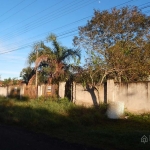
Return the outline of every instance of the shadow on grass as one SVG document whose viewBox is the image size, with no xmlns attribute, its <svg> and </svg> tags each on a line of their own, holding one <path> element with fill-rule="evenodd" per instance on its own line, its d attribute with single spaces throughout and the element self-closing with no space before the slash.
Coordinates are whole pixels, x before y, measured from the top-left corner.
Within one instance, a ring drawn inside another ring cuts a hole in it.
<svg viewBox="0 0 150 150">
<path fill-rule="evenodd" d="M 73 121 L 83 126 L 87 127 L 91 127 L 94 126 L 92 127 L 100 126 L 107 120 L 108 120 L 106 116 L 107 105 L 103 105 L 100 107 L 94 107 L 88 108 L 81 106 L 72 107 L 72 108 L 68 110 L 69 118 L 71 118 L 71 120 L 75 120 Z"/>
<path fill-rule="evenodd" d="M 9 95 L 8 98 L 11 99 L 15 99 L 17 101 L 29 101 L 30 100 L 29 97 L 25 96 L 15 95 Z M 1 98 L 2 98 L 2 97 L 1 96 Z"/>
<path fill-rule="evenodd" d="M 48 109 L 42 106 L 43 102 L 39 101 L 41 104 L 41 107 L 37 107 L 34 105 L 29 105 L 30 102 L 26 102 L 22 105 L 18 105 L 21 103 L 17 103 L 13 100 L 5 99 L 0 101 L 0 122 L 7 124 L 22 126 L 28 128 L 32 130 L 46 133 L 52 136 L 52 135 L 59 138 L 67 140 L 71 142 L 79 143 L 99 148 L 110 149 L 130 149 L 134 145 L 136 149 L 144 149 L 149 147 L 150 141 L 144 145 L 140 140 L 143 135 L 148 136 L 150 127 L 149 126 L 150 122 L 139 119 L 127 120 L 122 119 L 120 120 L 112 120 L 108 119 L 105 115 L 106 110 L 106 106 L 94 108 L 88 108 L 71 105 L 68 102 L 68 108 L 66 102 L 64 107 L 61 103 L 57 103 L 62 106 L 58 108 L 57 112 L 52 109 Z M 66 111 L 61 112 L 62 107 L 66 108 Z"/>
</svg>

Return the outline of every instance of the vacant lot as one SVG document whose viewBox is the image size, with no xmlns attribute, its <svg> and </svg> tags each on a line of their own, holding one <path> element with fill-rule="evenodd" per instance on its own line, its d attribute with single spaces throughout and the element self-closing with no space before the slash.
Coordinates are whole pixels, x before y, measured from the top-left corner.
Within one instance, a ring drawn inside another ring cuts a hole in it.
<svg viewBox="0 0 150 150">
<path fill-rule="evenodd" d="M 15 126 L 20 126 L 35 132 L 44 133 L 53 137 L 65 140 L 66 142 L 81 144 L 85 146 L 91 146 L 97 148 L 101 148 L 110 150 L 115 149 L 148 149 L 150 146 L 150 139 L 145 144 L 141 142 L 142 135 L 144 135 L 150 138 L 150 118 L 150 114 L 143 114 L 138 116 L 130 114 L 125 114 L 130 117 L 127 119 L 112 120 L 107 118 L 105 114 L 107 107 L 106 105 L 101 105 L 100 107 L 92 108 L 87 108 L 76 106 L 70 102 L 66 99 L 60 99 L 62 100 L 54 99 L 47 99 L 41 98 L 37 100 L 32 100 L 24 99 L 20 100 L 16 99 L 9 99 L 2 97 L 0 99 L 0 123 L 7 124 Z"/>
</svg>

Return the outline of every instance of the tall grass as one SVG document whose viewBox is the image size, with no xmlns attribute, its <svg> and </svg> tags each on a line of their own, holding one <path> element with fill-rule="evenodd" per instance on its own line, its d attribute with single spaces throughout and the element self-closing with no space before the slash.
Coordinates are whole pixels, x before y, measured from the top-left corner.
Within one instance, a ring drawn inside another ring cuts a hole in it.
<svg viewBox="0 0 150 150">
<path fill-rule="evenodd" d="M 20 126 L 33 130 L 37 132 L 43 132 L 52 136 L 67 140 L 71 142 L 84 144 L 84 145 L 107 149 L 133 149 L 133 145 L 135 149 L 145 149 L 150 146 L 150 142 L 143 144 L 140 140 L 143 135 L 150 135 L 150 114 L 145 114 L 139 116 L 130 114 L 128 119 L 113 120 L 107 118 L 105 114 L 106 114 L 107 105 L 101 105 L 100 107 L 96 107 L 86 108 L 81 106 L 77 106 L 70 102 L 65 97 L 64 99 L 48 98 L 46 99 L 41 97 L 41 98 L 33 100 L 25 99 L 20 100 L 18 99 L 8 99 L 4 97 L 0 97 L 0 122 L 2 123 Z"/>
</svg>

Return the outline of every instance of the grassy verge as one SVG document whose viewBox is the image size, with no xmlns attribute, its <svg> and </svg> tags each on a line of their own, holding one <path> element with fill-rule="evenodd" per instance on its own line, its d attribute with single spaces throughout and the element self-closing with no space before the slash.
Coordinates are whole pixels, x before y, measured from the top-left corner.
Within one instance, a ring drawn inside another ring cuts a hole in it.
<svg viewBox="0 0 150 150">
<path fill-rule="evenodd" d="M 150 114 L 144 114 L 139 116 L 131 114 L 128 114 L 130 118 L 126 119 L 112 120 L 107 118 L 105 115 L 106 110 L 106 106 L 102 105 L 96 108 L 88 108 L 76 106 L 68 101 L 67 99 L 63 99 L 59 100 L 55 99 L 46 99 L 46 100 L 42 98 L 37 100 L 30 100 L 26 99 L 22 100 L 13 99 L 9 99 L 2 97 L 0 99 L 0 122 L 2 123 L 20 126 L 33 130 L 37 132 L 42 132 L 58 138 L 63 139 L 70 142 L 83 144 L 89 146 L 106 149 L 148 149 L 150 146 L 150 140 L 145 144 L 141 142 L 141 137 L 144 135 L 150 138 Z"/>
</svg>

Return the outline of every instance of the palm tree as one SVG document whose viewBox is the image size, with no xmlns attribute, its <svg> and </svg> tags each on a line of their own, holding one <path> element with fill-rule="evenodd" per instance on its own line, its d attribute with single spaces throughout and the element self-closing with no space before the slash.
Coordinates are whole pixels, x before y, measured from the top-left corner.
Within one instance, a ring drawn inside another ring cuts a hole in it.
<svg viewBox="0 0 150 150">
<path fill-rule="evenodd" d="M 62 80 L 66 71 L 69 62 L 72 57 L 74 60 L 79 61 L 80 59 L 80 51 L 78 50 L 68 49 L 68 48 L 61 45 L 57 40 L 57 38 L 55 34 L 50 34 L 47 38 L 47 42 L 51 42 L 52 46 L 52 48 L 49 47 L 44 44 L 44 42 L 36 43 L 34 46 L 34 50 L 29 54 L 28 59 L 28 63 L 30 64 L 35 63 L 35 69 L 38 69 L 39 74 L 45 72 L 45 76 L 47 76 L 49 80 L 49 82 L 54 81 Z M 38 58 L 37 55 L 37 50 L 38 52 Z M 76 57 L 78 57 L 78 59 L 76 60 Z"/>
<path fill-rule="evenodd" d="M 27 85 L 29 81 L 35 73 L 35 70 L 33 68 L 29 67 L 25 68 L 24 67 L 20 73 L 20 77 L 22 77 L 22 79 Z"/>
</svg>

